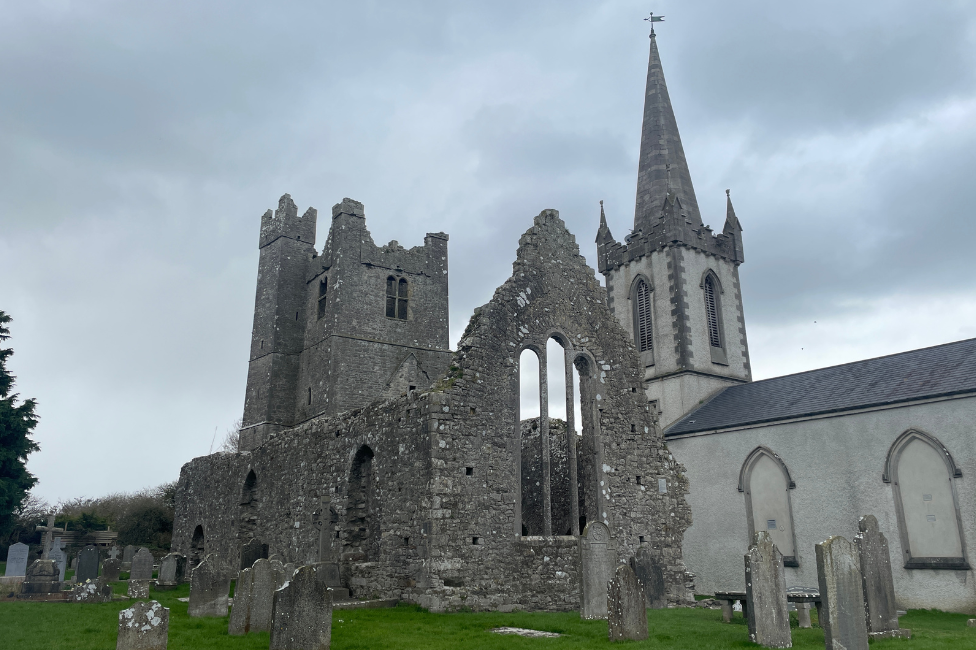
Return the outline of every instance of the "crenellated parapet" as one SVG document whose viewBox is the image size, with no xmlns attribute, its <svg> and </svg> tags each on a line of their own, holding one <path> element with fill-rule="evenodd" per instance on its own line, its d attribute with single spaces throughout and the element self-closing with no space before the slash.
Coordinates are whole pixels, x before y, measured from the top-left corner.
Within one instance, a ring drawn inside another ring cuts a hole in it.
<svg viewBox="0 0 976 650">
<path fill-rule="evenodd" d="M 285 237 L 314 245 L 317 221 L 317 211 L 310 206 L 301 217 L 298 216 L 297 207 L 290 195 L 286 193 L 279 200 L 278 209 L 273 212 L 269 210 L 262 216 L 260 229 L 259 248 L 263 248 L 281 237 Z"/>
</svg>

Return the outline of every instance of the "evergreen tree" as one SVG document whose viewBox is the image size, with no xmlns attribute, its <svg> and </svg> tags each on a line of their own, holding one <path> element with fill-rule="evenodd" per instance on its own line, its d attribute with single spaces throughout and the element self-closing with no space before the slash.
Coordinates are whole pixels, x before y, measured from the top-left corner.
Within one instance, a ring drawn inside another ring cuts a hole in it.
<svg viewBox="0 0 976 650">
<path fill-rule="evenodd" d="M 6 535 L 14 525 L 15 515 L 24 502 L 30 489 L 37 483 L 37 479 L 26 470 L 27 456 L 40 448 L 29 436 L 37 423 L 37 417 L 34 412 L 36 404 L 33 399 L 28 399 L 17 405 L 18 394 L 11 392 L 16 378 L 6 369 L 7 359 L 13 354 L 13 350 L 0 348 L 0 536 Z M 9 331 L 6 325 L 12 319 L 0 309 L 0 343 L 10 338 Z"/>
</svg>

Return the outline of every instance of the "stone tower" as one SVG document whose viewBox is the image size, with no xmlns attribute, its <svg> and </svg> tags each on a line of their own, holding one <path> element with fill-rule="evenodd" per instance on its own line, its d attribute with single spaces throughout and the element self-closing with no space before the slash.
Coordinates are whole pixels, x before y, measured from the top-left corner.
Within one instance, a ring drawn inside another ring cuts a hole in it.
<svg viewBox="0 0 976 650">
<path fill-rule="evenodd" d="M 426 388 L 446 372 L 449 361 L 447 234 L 427 233 L 424 245 L 407 250 L 394 241 L 378 248 L 366 228 L 363 204 L 347 198 L 333 207 L 330 232 L 321 255 L 314 248 L 317 213 L 312 207 L 300 219 L 291 196 L 284 194 L 274 215 L 270 210 L 262 217 L 259 267 L 241 446 L 247 451 L 260 445 L 273 433 L 320 415 L 332 415 L 364 406 L 375 400 L 395 397 L 416 388 Z"/>
<path fill-rule="evenodd" d="M 744 260 L 740 226 L 729 198 L 723 232 L 716 234 L 702 220 L 665 81 L 655 36 L 652 32 L 645 98 L 633 232 L 621 242 L 614 241 L 601 205 L 600 224 L 596 239 L 599 271 L 606 277 L 609 305 L 625 329 L 632 335 L 644 366 L 644 384 L 647 397 L 661 412 L 661 424 L 666 427 L 724 386 L 751 381 L 751 376 L 738 270 Z"/>
</svg>

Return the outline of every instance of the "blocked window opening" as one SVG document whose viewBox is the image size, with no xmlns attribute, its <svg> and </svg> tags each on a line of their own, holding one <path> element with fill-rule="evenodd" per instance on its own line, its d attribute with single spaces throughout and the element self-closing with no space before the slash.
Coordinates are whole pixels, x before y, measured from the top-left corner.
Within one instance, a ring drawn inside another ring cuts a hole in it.
<svg viewBox="0 0 976 650">
<path fill-rule="evenodd" d="M 320 319 L 325 315 L 327 302 L 328 277 L 324 277 L 319 284 L 317 311 L 317 318 Z"/>
<path fill-rule="evenodd" d="M 408 314 L 408 297 L 409 289 L 407 280 L 403 278 L 398 279 L 391 275 L 387 279 L 386 302 L 386 317 L 402 320 L 407 320 Z"/>
<path fill-rule="evenodd" d="M 798 560 L 796 555 L 791 502 L 789 491 L 793 488 L 794 484 L 783 461 L 770 450 L 764 447 L 757 447 L 746 459 L 741 470 L 739 490 L 746 494 L 746 509 L 749 540 L 753 539 L 756 531 L 767 530 L 773 541 L 783 554 L 785 566 L 798 566 Z"/>
</svg>

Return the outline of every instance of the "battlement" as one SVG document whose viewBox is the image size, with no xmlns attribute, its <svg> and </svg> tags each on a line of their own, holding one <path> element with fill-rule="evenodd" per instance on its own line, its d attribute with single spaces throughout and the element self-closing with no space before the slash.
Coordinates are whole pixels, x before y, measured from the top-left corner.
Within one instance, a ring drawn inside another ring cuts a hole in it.
<svg viewBox="0 0 976 650">
<path fill-rule="evenodd" d="M 308 208 L 302 217 L 298 217 L 297 208 L 290 195 L 286 193 L 279 200 L 278 208 L 273 214 L 270 209 L 262 216 L 260 229 L 259 248 L 263 248 L 279 238 L 284 237 L 308 243 L 313 246 L 315 241 L 317 220 L 317 210 L 311 207 Z"/>
</svg>

